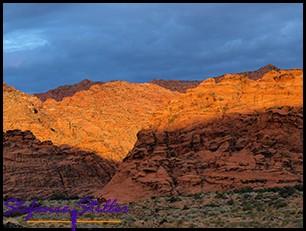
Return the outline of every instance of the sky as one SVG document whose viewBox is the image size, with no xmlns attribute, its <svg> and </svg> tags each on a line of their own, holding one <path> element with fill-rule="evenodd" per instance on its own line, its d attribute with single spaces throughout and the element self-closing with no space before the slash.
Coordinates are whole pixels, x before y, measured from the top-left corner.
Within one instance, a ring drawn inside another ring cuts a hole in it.
<svg viewBox="0 0 306 231">
<path fill-rule="evenodd" d="M 272 64 L 282 69 L 302 68 L 303 59 L 302 50 L 303 5 L 299 3 L 264 3 L 258 4 L 252 3 L 209 3 L 168 3 L 120 3 L 5 3 L 3 7 L 3 68 L 4 72 L 3 81 L 19 90 L 30 94 L 44 92 L 62 85 L 73 84 L 85 79 L 100 81 L 122 80 L 137 83 L 148 82 L 154 79 L 203 80 L 228 73 L 236 73 L 255 70 L 268 64 Z"/>
</svg>

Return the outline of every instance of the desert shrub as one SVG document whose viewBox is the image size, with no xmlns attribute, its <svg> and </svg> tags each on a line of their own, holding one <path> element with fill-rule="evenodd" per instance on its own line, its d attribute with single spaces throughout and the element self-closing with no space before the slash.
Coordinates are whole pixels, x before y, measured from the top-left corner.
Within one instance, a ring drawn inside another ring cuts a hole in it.
<svg viewBox="0 0 306 231">
<path fill-rule="evenodd" d="M 269 206 L 273 206 L 275 208 L 280 208 L 288 206 L 287 202 L 282 198 L 278 198 L 277 200 L 271 200 L 268 204 Z"/>
<path fill-rule="evenodd" d="M 243 188 L 234 190 L 234 193 L 244 193 L 253 192 L 254 191 L 253 188 L 249 187 L 245 187 Z"/>
<path fill-rule="evenodd" d="M 290 212 L 288 211 L 284 211 L 283 215 L 285 218 L 290 217 Z"/>
<path fill-rule="evenodd" d="M 288 203 L 285 201 L 280 201 L 279 203 L 275 204 L 275 207 L 278 208 L 282 208 L 288 206 Z"/>
<path fill-rule="evenodd" d="M 67 200 L 68 198 L 66 194 L 60 193 L 57 193 L 53 194 L 50 198 L 50 200 Z"/>
<path fill-rule="evenodd" d="M 38 206 L 43 206 L 44 202 L 43 204 L 43 201 L 39 200 L 36 199 L 35 203 L 35 207 Z M 32 205 L 32 201 L 33 201 L 32 199 L 31 203 Z"/>
<path fill-rule="evenodd" d="M 234 200 L 230 199 L 229 202 L 228 200 L 226 204 L 229 205 L 233 205 L 234 204 Z"/>
<path fill-rule="evenodd" d="M 264 207 L 261 205 L 260 205 L 256 206 L 256 208 L 257 212 L 261 212 L 265 211 Z"/>
<path fill-rule="evenodd" d="M 173 202 L 180 201 L 179 197 L 175 196 L 171 196 L 169 200 L 168 200 L 171 204 Z"/>
<path fill-rule="evenodd" d="M 296 192 L 296 189 L 294 187 L 286 186 L 283 188 L 281 188 L 280 192 L 279 190 L 279 195 L 284 198 L 286 198 L 292 195 Z"/>
<path fill-rule="evenodd" d="M 270 188 L 265 188 L 254 190 L 257 192 L 263 193 L 266 192 L 278 192 L 281 188 L 278 186 Z"/>
<path fill-rule="evenodd" d="M 219 207 L 219 205 L 213 202 L 209 204 L 207 204 L 207 206 L 214 207 Z"/>
<path fill-rule="evenodd" d="M 196 193 L 198 194 L 194 194 L 194 198 L 197 199 L 201 199 L 202 198 L 202 194 L 200 193 Z"/>
<path fill-rule="evenodd" d="M 81 198 L 77 195 L 73 195 L 69 197 L 68 198 L 68 199 L 75 200 L 79 199 Z M 93 196 L 89 196 L 86 198 L 90 198 L 93 199 Z"/>
<path fill-rule="evenodd" d="M 295 185 L 294 188 L 299 191 L 303 191 L 303 185 Z"/>
<path fill-rule="evenodd" d="M 281 188 L 279 186 L 275 186 L 277 187 L 269 188 L 268 187 L 267 192 L 278 192 Z"/>
<path fill-rule="evenodd" d="M 210 96 L 214 97 L 215 96 L 215 92 L 213 92 L 209 93 Z"/>
<path fill-rule="evenodd" d="M 4 217 L 17 217 L 22 215 L 25 213 L 21 213 L 17 211 L 14 211 L 14 212 L 7 214 L 3 214 Z"/>
<path fill-rule="evenodd" d="M 223 198 L 223 193 L 221 192 L 222 193 L 217 193 L 216 195 L 216 199 L 217 198 L 220 199 L 218 198 Z"/>
<path fill-rule="evenodd" d="M 264 197 L 262 193 L 258 193 L 255 197 L 255 200 L 260 200 L 264 198 Z"/>
<path fill-rule="evenodd" d="M 242 210 L 245 211 L 252 210 L 253 209 L 253 205 L 249 203 L 247 203 L 243 205 Z"/>
<path fill-rule="evenodd" d="M 250 194 L 244 194 L 243 197 L 244 199 L 248 199 L 252 197 Z"/>
</svg>

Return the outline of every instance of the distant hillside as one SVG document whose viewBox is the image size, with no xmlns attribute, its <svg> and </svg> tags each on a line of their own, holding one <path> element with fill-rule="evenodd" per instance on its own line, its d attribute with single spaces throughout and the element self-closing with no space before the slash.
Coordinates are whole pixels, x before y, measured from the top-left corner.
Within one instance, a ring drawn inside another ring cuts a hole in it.
<svg viewBox="0 0 306 231">
<path fill-rule="evenodd" d="M 164 80 L 162 79 L 158 80 L 154 79 L 149 83 L 152 83 L 163 87 L 172 91 L 176 91 L 178 92 L 185 93 L 187 90 L 188 89 L 197 87 L 202 81 L 189 81 L 171 80 Z"/>
<path fill-rule="evenodd" d="M 203 81 L 199 80 L 190 81 L 174 80 L 167 80 L 159 79 L 161 80 L 153 79 L 150 83 L 156 84 L 170 90 L 179 92 L 184 93 L 189 89 L 191 89 L 196 87 Z M 247 76 L 250 79 L 255 80 L 260 79 L 263 75 L 272 70 L 279 71 L 280 69 L 270 64 L 267 65 L 259 69 L 254 71 L 250 71 L 239 73 L 238 74 Z M 225 75 L 223 75 L 221 76 L 214 77 L 214 78 L 217 84 L 224 76 Z"/>
<path fill-rule="evenodd" d="M 260 69 L 254 71 L 250 71 L 238 73 L 238 74 L 242 75 L 246 75 L 249 79 L 256 80 L 260 79 L 263 75 L 272 70 L 279 71 L 280 69 L 275 66 L 271 64 L 269 64 L 265 66 L 260 68 Z M 215 76 L 215 81 L 218 82 L 221 80 L 224 75 L 216 77 Z"/>
<path fill-rule="evenodd" d="M 60 87 L 53 89 L 43 93 L 39 93 L 33 94 L 42 100 L 43 102 L 47 100 L 49 98 L 51 98 L 57 101 L 61 101 L 65 97 L 73 96 L 76 93 L 82 90 L 88 90 L 92 85 L 97 84 L 103 84 L 105 83 L 101 81 L 97 82 L 90 81 L 92 80 L 85 79 L 78 83 L 77 84 L 60 86 Z"/>
</svg>

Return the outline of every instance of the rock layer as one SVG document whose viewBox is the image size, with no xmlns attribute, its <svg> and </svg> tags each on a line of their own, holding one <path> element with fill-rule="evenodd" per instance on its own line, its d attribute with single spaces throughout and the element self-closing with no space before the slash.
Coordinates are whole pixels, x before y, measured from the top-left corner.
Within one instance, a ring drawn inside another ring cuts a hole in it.
<svg viewBox="0 0 306 231">
<path fill-rule="evenodd" d="M 215 191 L 228 190 L 250 186 L 254 188 L 280 186 L 301 183 L 302 179 L 302 169 L 303 102 L 302 98 L 303 78 L 303 72 L 300 68 L 291 70 L 273 70 L 268 72 L 258 80 L 251 80 L 247 76 L 239 74 L 227 74 L 218 83 L 213 79 L 208 79 L 195 88 L 187 90 L 187 92 L 170 101 L 162 112 L 154 117 L 151 130 L 140 131 L 137 136 L 138 140 L 133 149 L 123 161 L 119 170 L 98 195 L 100 198 L 111 197 L 119 198 L 124 202 L 128 202 L 158 195 L 173 195 L 193 193 L 204 191 Z"/>
<path fill-rule="evenodd" d="M 114 177 L 97 195 L 100 199 L 107 198 L 119 198 L 122 203 L 144 199 L 152 196 L 171 195 L 179 195 L 209 191 L 224 191 L 248 187 L 257 188 L 301 184 L 303 177 L 303 107 L 284 107 L 277 109 L 273 108 L 255 113 L 242 114 L 238 113 L 228 114 L 223 118 L 218 118 L 176 130 L 167 131 L 145 130 L 138 133 L 138 139 L 133 149 L 123 161 Z"/>
<path fill-rule="evenodd" d="M 187 92 L 170 101 L 161 114 L 156 114 L 153 120 L 153 127 L 161 129 L 176 129 L 217 117 L 224 117 L 225 114 L 237 112 L 242 113 L 248 113 L 253 111 L 272 107 L 287 106 L 303 106 L 303 71 L 300 69 L 294 69 L 292 70 L 283 70 L 277 71 L 273 70 L 267 73 L 261 78 L 255 81 L 248 78 L 244 75 L 238 74 L 226 74 L 218 83 L 213 79 L 208 79 L 195 88 L 187 90 Z"/>
<path fill-rule="evenodd" d="M 179 93 L 173 92 L 153 84 L 133 84 L 121 81 L 106 83 L 102 85 L 98 84 L 93 85 L 87 90 L 80 91 L 69 97 L 65 97 L 62 101 L 58 102 L 52 99 L 48 99 L 43 103 L 35 96 L 22 93 L 4 84 L 4 131 L 15 129 L 28 130 L 32 131 L 37 138 L 43 140 L 52 140 L 56 145 L 67 144 L 76 147 L 96 152 L 99 155 L 106 158 L 121 161 L 132 147 L 136 141 L 136 135 L 138 131 L 149 126 L 154 115 L 159 109 L 164 107 L 169 100 L 179 95 Z"/>
<path fill-rule="evenodd" d="M 66 145 L 57 146 L 53 145 L 51 141 L 39 141 L 30 131 L 10 130 L 3 134 L 3 196 L 14 197 L 25 199 L 29 199 L 33 197 L 41 199 L 48 199 L 55 194 L 63 194 L 67 196 L 91 196 L 108 182 L 114 174 L 117 167 L 117 163 L 99 157 L 94 153 L 84 151 L 80 149 L 70 147 Z"/>
</svg>

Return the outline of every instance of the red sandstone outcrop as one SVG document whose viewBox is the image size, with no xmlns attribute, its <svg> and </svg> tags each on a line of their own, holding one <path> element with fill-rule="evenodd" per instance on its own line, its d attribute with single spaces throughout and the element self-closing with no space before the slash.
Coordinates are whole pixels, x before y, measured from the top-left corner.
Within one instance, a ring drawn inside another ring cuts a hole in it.
<svg viewBox="0 0 306 231">
<path fill-rule="evenodd" d="M 184 93 L 189 89 L 196 88 L 202 81 L 197 80 L 191 81 L 171 80 L 164 80 L 162 79 L 158 80 L 154 79 L 150 83 L 156 84 L 172 91 L 176 91 L 179 92 Z M 271 64 L 269 64 L 257 70 L 253 71 L 241 72 L 243 73 L 238 73 L 239 75 L 243 75 L 252 80 L 257 80 L 261 78 L 265 74 L 270 71 L 274 70 L 275 71 L 280 71 L 280 69 Z M 216 83 L 217 83 L 226 75 L 222 75 L 222 76 L 213 77 L 213 80 L 214 78 Z"/>
<path fill-rule="evenodd" d="M 56 145 L 66 144 L 83 149 L 93 151 L 102 157 L 119 161 L 123 159 L 136 142 L 136 135 L 138 131 L 149 126 L 154 115 L 156 113 L 167 104 L 169 100 L 177 97 L 180 93 L 174 92 L 153 84 L 133 84 L 121 81 L 116 81 L 103 84 L 97 84 L 93 85 L 87 90 L 80 91 L 69 97 L 65 97 L 62 101 L 58 102 L 52 99 L 48 99 L 42 103 L 37 97 L 20 92 L 4 84 L 4 131 L 16 129 L 29 130 L 40 140 L 50 140 Z"/>
<path fill-rule="evenodd" d="M 127 202 L 160 195 L 172 195 L 212 191 L 230 190 L 249 186 L 254 188 L 280 186 L 301 183 L 303 169 L 302 165 L 303 107 L 302 95 L 303 79 L 303 71 L 299 69 L 290 70 L 270 71 L 256 81 L 239 74 L 227 74 L 218 83 L 213 79 L 209 79 L 203 82 L 197 87 L 189 90 L 168 103 L 166 108 L 154 117 L 151 130 L 145 130 L 138 133 L 138 139 L 133 149 L 123 161 L 118 171 L 107 185 L 97 195 L 102 198 L 115 197 Z"/>
<path fill-rule="evenodd" d="M 64 194 L 67 196 L 78 196 L 83 197 L 92 195 L 109 181 L 114 174 L 117 166 L 115 162 L 103 159 L 94 153 L 85 151 L 65 145 L 57 146 L 53 145 L 51 141 L 39 141 L 30 131 L 10 130 L 3 134 L 3 196 L 16 197 L 18 198 L 29 199 L 33 197 L 43 199 L 50 199 L 51 196 L 57 194 Z"/>
<path fill-rule="evenodd" d="M 92 85 L 99 84 L 103 84 L 105 83 L 101 81 L 95 82 L 92 81 L 87 79 L 85 79 L 80 82 L 76 84 L 71 85 L 67 85 L 61 86 L 57 88 L 47 91 L 48 92 L 33 94 L 36 96 L 44 102 L 45 101 L 49 98 L 53 99 L 57 101 L 61 101 L 65 97 L 73 96 L 76 93 L 82 90 L 88 90 Z"/>
<path fill-rule="evenodd" d="M 264 74 L 265 74 L 273 70 L 275 71 L 279 71 L 282 69 L 280 69 L 275 66 L 271 64 L 269 64 L 259 69 L 254 71 L 250 71 L 238 73 L 238 74 L 247 76 L 249 79 L 253 80 L 257 80 L 264 76 Z M 220 81 L 224 75 L 221 76 L 215 77 L 214 78 L 216 82 L 216 83 Z"/>
<path fill-rule="evenodd" d="M 189 125 L 218 117 L 223 117 L 225 114 L 237 112 L 242 113 L 248 113 L 256 110 L 260 110 L 266 108 L 284 106 L 303 106 L 303 70 L 299 69 L 283 70 L 277 71 L 273 70 L 267 73 L 261 78 L 255 81 L 248 78 L 244 75 L 238 74 L 226 74 L 217 84 L 215 79 L 208 79 L 202 82 L 198 87 L 187 90 L 187 92 L 170 101 L 165 109 L 159 115 L 157 112 L 154 118 L 152 127 L 161 129 L 170 128 L 176 129 L 180 127 L 185 127 Z"/>
<path fill-rule="evenodd" d="M 42 140 L 52 140 L 56 135 L 54 131 L 53 126 L 57 119 L 50 115 L 44 107 L 42 102 L 36 97 L 32 95 L 26 94 L 17 90 L 13 87 L 3 83 L 3 131 L 18 129 L 23 130 L 28 130 L 35 131 L 35 135 Z"/>
<path fill-rule="evenodd" d="M 172 194 L 173 195 L 204 191 L 227 190 L 249 186 L 254 187 L 270 187 L 302 183 L 302 151 L 303 117 L 302 104 L 303 72 L 300 68 L 291 70 L 272 70 L 266 73 L 259 79 L 253 80 L 242 74 L 225 74 L 218 82 L 214 79 L 208 79 L 195 88 L 189 89 L 183 94 L 165 89 L 154 84 L 132 84 L 124 82 L 114 82 L 93 85 L 87 90 L 80 91 L 58 102 L 49 98 L 43 103 L 37 97 L 20 92 L 4 84 L 4 131 L 15 129 L 30 130 L 39 140 L 51 140 L 55 145 L 66 144 L 83 149 L 81 156 L 85 155 L 84 149 L 90 150 L 100 156 L 116 160 L 124 160 L 119 169 L 110 182 L 100 191 L 92 192 L 100 197 L 113 198 L 126 202 L 143 199 L 152 196 Z M 32 157 L 18 177 L 13 169 L 7 177 L 8 185 L 8 194 L 18 194 L 18 179 L 24 179 L 23 186 L 30 182 L 24 170 L 34 166 L 32 174 L 41 171 L 43 176 L 48 174 L 43 166 L 41 168 L 33 164 L 36 158 Z M 26 155 L 49 152 L 50 141 L 42 146 L 35 138 L 30 147 L 11 145 L 7 153 L 22 153 Z M 48 157 L 46 164 L 53 161 L 51 156 L 65 157 L 58 155 L 58 148 L 50 148 L 55 151 Z M 56 163 L 49 168 L 55 176 L 57 166 L 62 164 Z M 69 160 L 58 158 L 64 161 L 63 170 L 68 166 Z M 70 154 L 80 152 L 72 148 Z M 11 162 L 12 167 L 16 161 L 17 155 Z M 81 186 L 80 194 L 86 187 Z M 6 172 L 9 165 L 5 165 Z M 38 142 L 38 147 L 34 142 Z"/>
<path fill-rule="evenodd" d="M 303 107 L 285 107 L 276 108 L 245 114 L 236 113 L 232 114 L 227 114 L 223 118 L 217 118 L 201 123 L 194 124 L 181 129 L 168 131 L 145 130 L 138 133 L 138 139 L 133 149 L 127 156 L 110 182 L 96 195 L 100 198 L 117 198 L 123 203 L 144 199 L 154 196 L 173 195 L 179 195 L 209 191 L 224 191 L 246 187 L 258 188 L 291 185 L 302 183 L 303 175 Z"/>
</svg>

